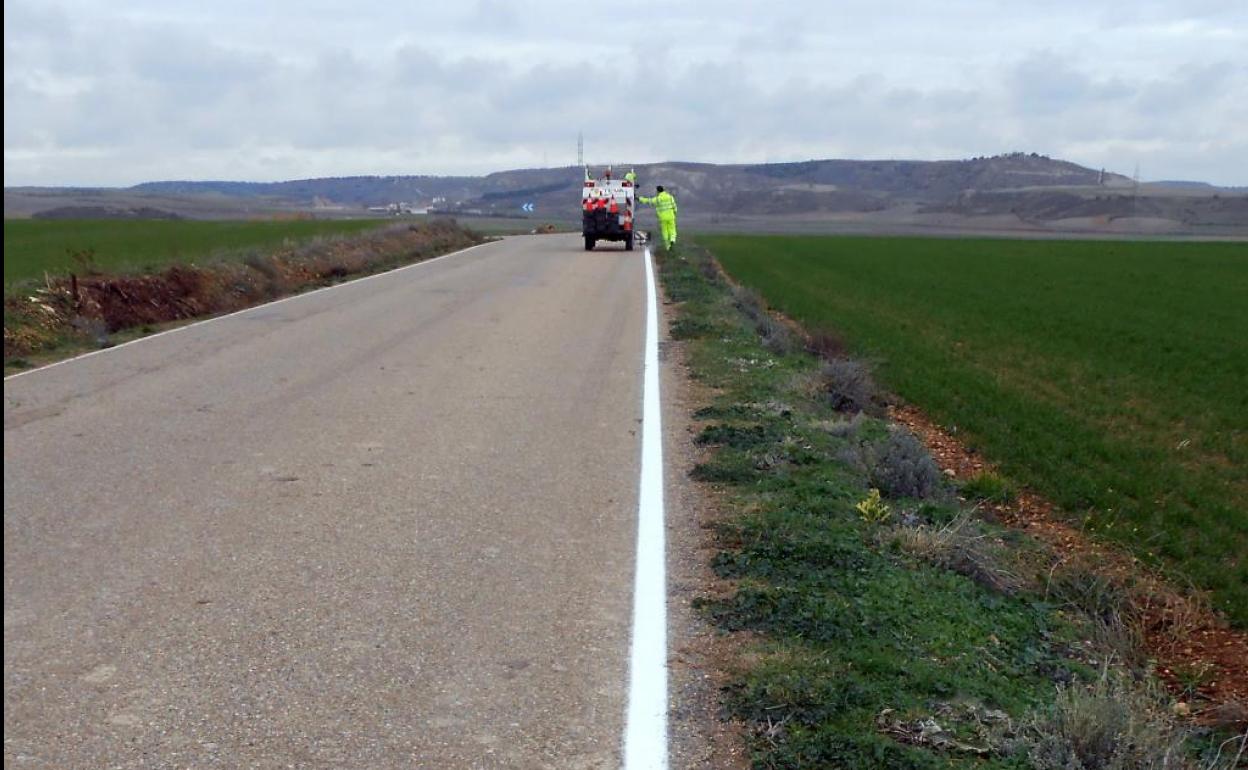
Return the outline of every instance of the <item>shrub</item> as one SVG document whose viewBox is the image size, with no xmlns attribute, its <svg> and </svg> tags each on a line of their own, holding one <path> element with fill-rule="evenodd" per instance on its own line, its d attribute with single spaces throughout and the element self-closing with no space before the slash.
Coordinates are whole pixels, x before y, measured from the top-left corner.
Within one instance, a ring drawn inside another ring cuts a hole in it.
<svg viewBox="0 0 1248 770">
<path fill-rule="evenodd" d="M 868 483 L 893 498 L 929 499 L 937 496 L 942 490 L 943 475 L 925 447 L 908 430 L 895 426 L 890 427 L 887 438 L 873 442 L 859 438 L 868 418 L 856 419 L 834 424 L 827 429 L 832 435 L 848 439 L 850 443 L 837 453 L 836 459 L 861 476 L 866 477 Z"/>
<path fill-rule="evenodd" d="M 802 345 L 797 335 L 784 323 L 771 315 L 767 310 L 762 295 L 755 290 L 737 286 L 732 289 L 733 305 L 753 322 L 756 333 L 761 337 L 765 348 L 778 355 L 787 355 L 801 349 Z"/>
<path fill-rule="evenodd" d="M 755 290 L 738 286 L 733 288 L 732 294 L 734 306 L 752 320 L 757 321 L 764 313 L 764 303 L 761 295 Z"/>
<path fill-rule="evenodd" d="M 762 343 L 767 350 L 778 355 L 787 355 L 799 350 L 801 346 L 796 336 L 787 325 L 768 314 L 764 313 L 756 322 L 756 329 L 762 339 Z"/>
<path fill-rule="evenodd" d="M 1185 756 L 1186 731 L 1167 715 L 1155 694 L 1105 670 L 1096 682 L 1086 686 L 1059 687 L 1059 693 L 1052 705 L 1033 712 L 1024 720 L 1021 731 L 1021 745 L 1033 767 L 1042 770 L 1178 770 L 1191 767 Z"/>
<path fill-rule="evenodd" d="M 822 385 L 832 408 L 838 411 L 849 412 L 864 412 L 877 415 L 881 414 L 877 401 L 878 390 L 868 366 L 857 360 L 846 358 L 837 358 L 824 364 L 821 371 Z"/>
<path fill-rule="evenodd" d="M 711 258 L 704 258 L 698 261 L 698 269 L 704 279 L 713 284 L 718 284 L 722 282 L 723 278 L 720 270 L 717 264 Z"/>
<path fill-rule="evenodd" d="M 868 419 L 870 419 L 860 412 L 855 414 L 848 420 L 838 420 L 827 425 L 825 429 L 828 434 L 838 438 L 852 440 L 858 437 L 865 423 Z"/>
<path fill-rule="evenodd" d="M 881 447 L 875 450 L 875 457 L 869 472 L 871 483 L 894 498 L 905 497 L 920 499 L 928 498 L 938 491 L 943 476 L 927 450 L 911 432 L 894 426 Z"/>
<path fill-rule="evenodd" d="M 787 355 L 803 348 L 800 339 L 786 324 L 774 317 L 767 310 L 762 295 L 753 289 L 737 286 L 732 289 L 733 305 L 753 322 L 755 330 L 761 338 L 765 348 L 778 355 Z M 718 276 L 718 269 L 712 265 L 714 275 Z"/>
</svg>

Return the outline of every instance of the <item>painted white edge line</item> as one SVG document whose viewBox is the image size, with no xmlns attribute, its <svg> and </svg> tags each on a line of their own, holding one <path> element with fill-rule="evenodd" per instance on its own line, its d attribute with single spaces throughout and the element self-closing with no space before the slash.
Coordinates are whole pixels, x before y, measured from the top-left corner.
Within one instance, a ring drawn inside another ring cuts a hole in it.
<svg viewBox="0 0 1248 770">
<path fill-rule="evenodd" d="M 489 241 L 436 257 L 400 267 L 302 293 L 296 294 L 222 315 L 200 320 L 150 335 L 138 338 L 110 347 L 88 352 L 32 369 L 14 373 L 4 377 L 4 381 L 39 372 L 94 356 L 115 351 L 139 343 L 187 330 L 202 325 L 315 295 L 320 293 L 370 280 L 387 276 L 440 261 L 499 241 Z"/>
<path fill-rule="evenodd" d="M 664 770 L 668 767 L 666 583 L 665 570 L 665 522 L 662 451 L 661 406 L 659 387 L 657 298 L 651 253 L 645 249 L 646 292 L 646 327 L 643 366 L 643 416 L 637 541 L 628 703 L 624 745 L 624 770 Z"/>
</svg>

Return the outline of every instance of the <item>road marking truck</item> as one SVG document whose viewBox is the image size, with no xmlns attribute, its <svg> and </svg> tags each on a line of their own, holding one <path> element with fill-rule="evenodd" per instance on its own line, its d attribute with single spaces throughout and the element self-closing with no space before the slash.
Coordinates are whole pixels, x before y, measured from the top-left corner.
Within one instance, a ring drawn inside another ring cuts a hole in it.
<svg viewBox="0 0 1248 770">
<path fill-rule="evenodd" d="M 586 167 L 582 195 L 582 229 L 586 251 L 592 250 L 599 241 L 623 241 L 626 250 L 633 251 L 634 237 L 635 187 L 631 179 L 613 180 L 611 169 L 607 169 L 601 179 L 595 179 Z"/>
</svg>

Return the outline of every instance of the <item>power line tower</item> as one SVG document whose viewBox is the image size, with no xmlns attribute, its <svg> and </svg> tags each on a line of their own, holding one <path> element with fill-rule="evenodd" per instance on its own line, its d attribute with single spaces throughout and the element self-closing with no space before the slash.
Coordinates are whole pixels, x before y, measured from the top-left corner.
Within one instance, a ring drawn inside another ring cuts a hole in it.
<svg viewBox="0 0 1248 770">
<path fill-rule="evenodd" d="M 1139 164 L 1137 160 L 1135 167 L 1133 177 L 1132 202 L 1132 219 L 1136 218 L 1138 214 L 1139 177 Z"/>
</svg>

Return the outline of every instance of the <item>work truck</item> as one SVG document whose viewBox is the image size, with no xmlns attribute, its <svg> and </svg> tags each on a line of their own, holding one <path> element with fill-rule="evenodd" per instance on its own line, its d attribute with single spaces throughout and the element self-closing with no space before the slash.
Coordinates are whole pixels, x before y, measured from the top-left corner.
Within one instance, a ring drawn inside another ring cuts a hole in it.
<svg viewBox="0 0 1248 770">
<path fill-rule="evenodd" d="M 623 179 L 613 179 L 611 170 L 607 169 L 599 180 L 594 178 L 586 167 L 582 195 L 582 229 L 586 251 L 592 250 L 599 241 L 623 241 L 626 250 L 633 250 L 634 238 L 635 187 L 630 174 Z"/>
</svg>

